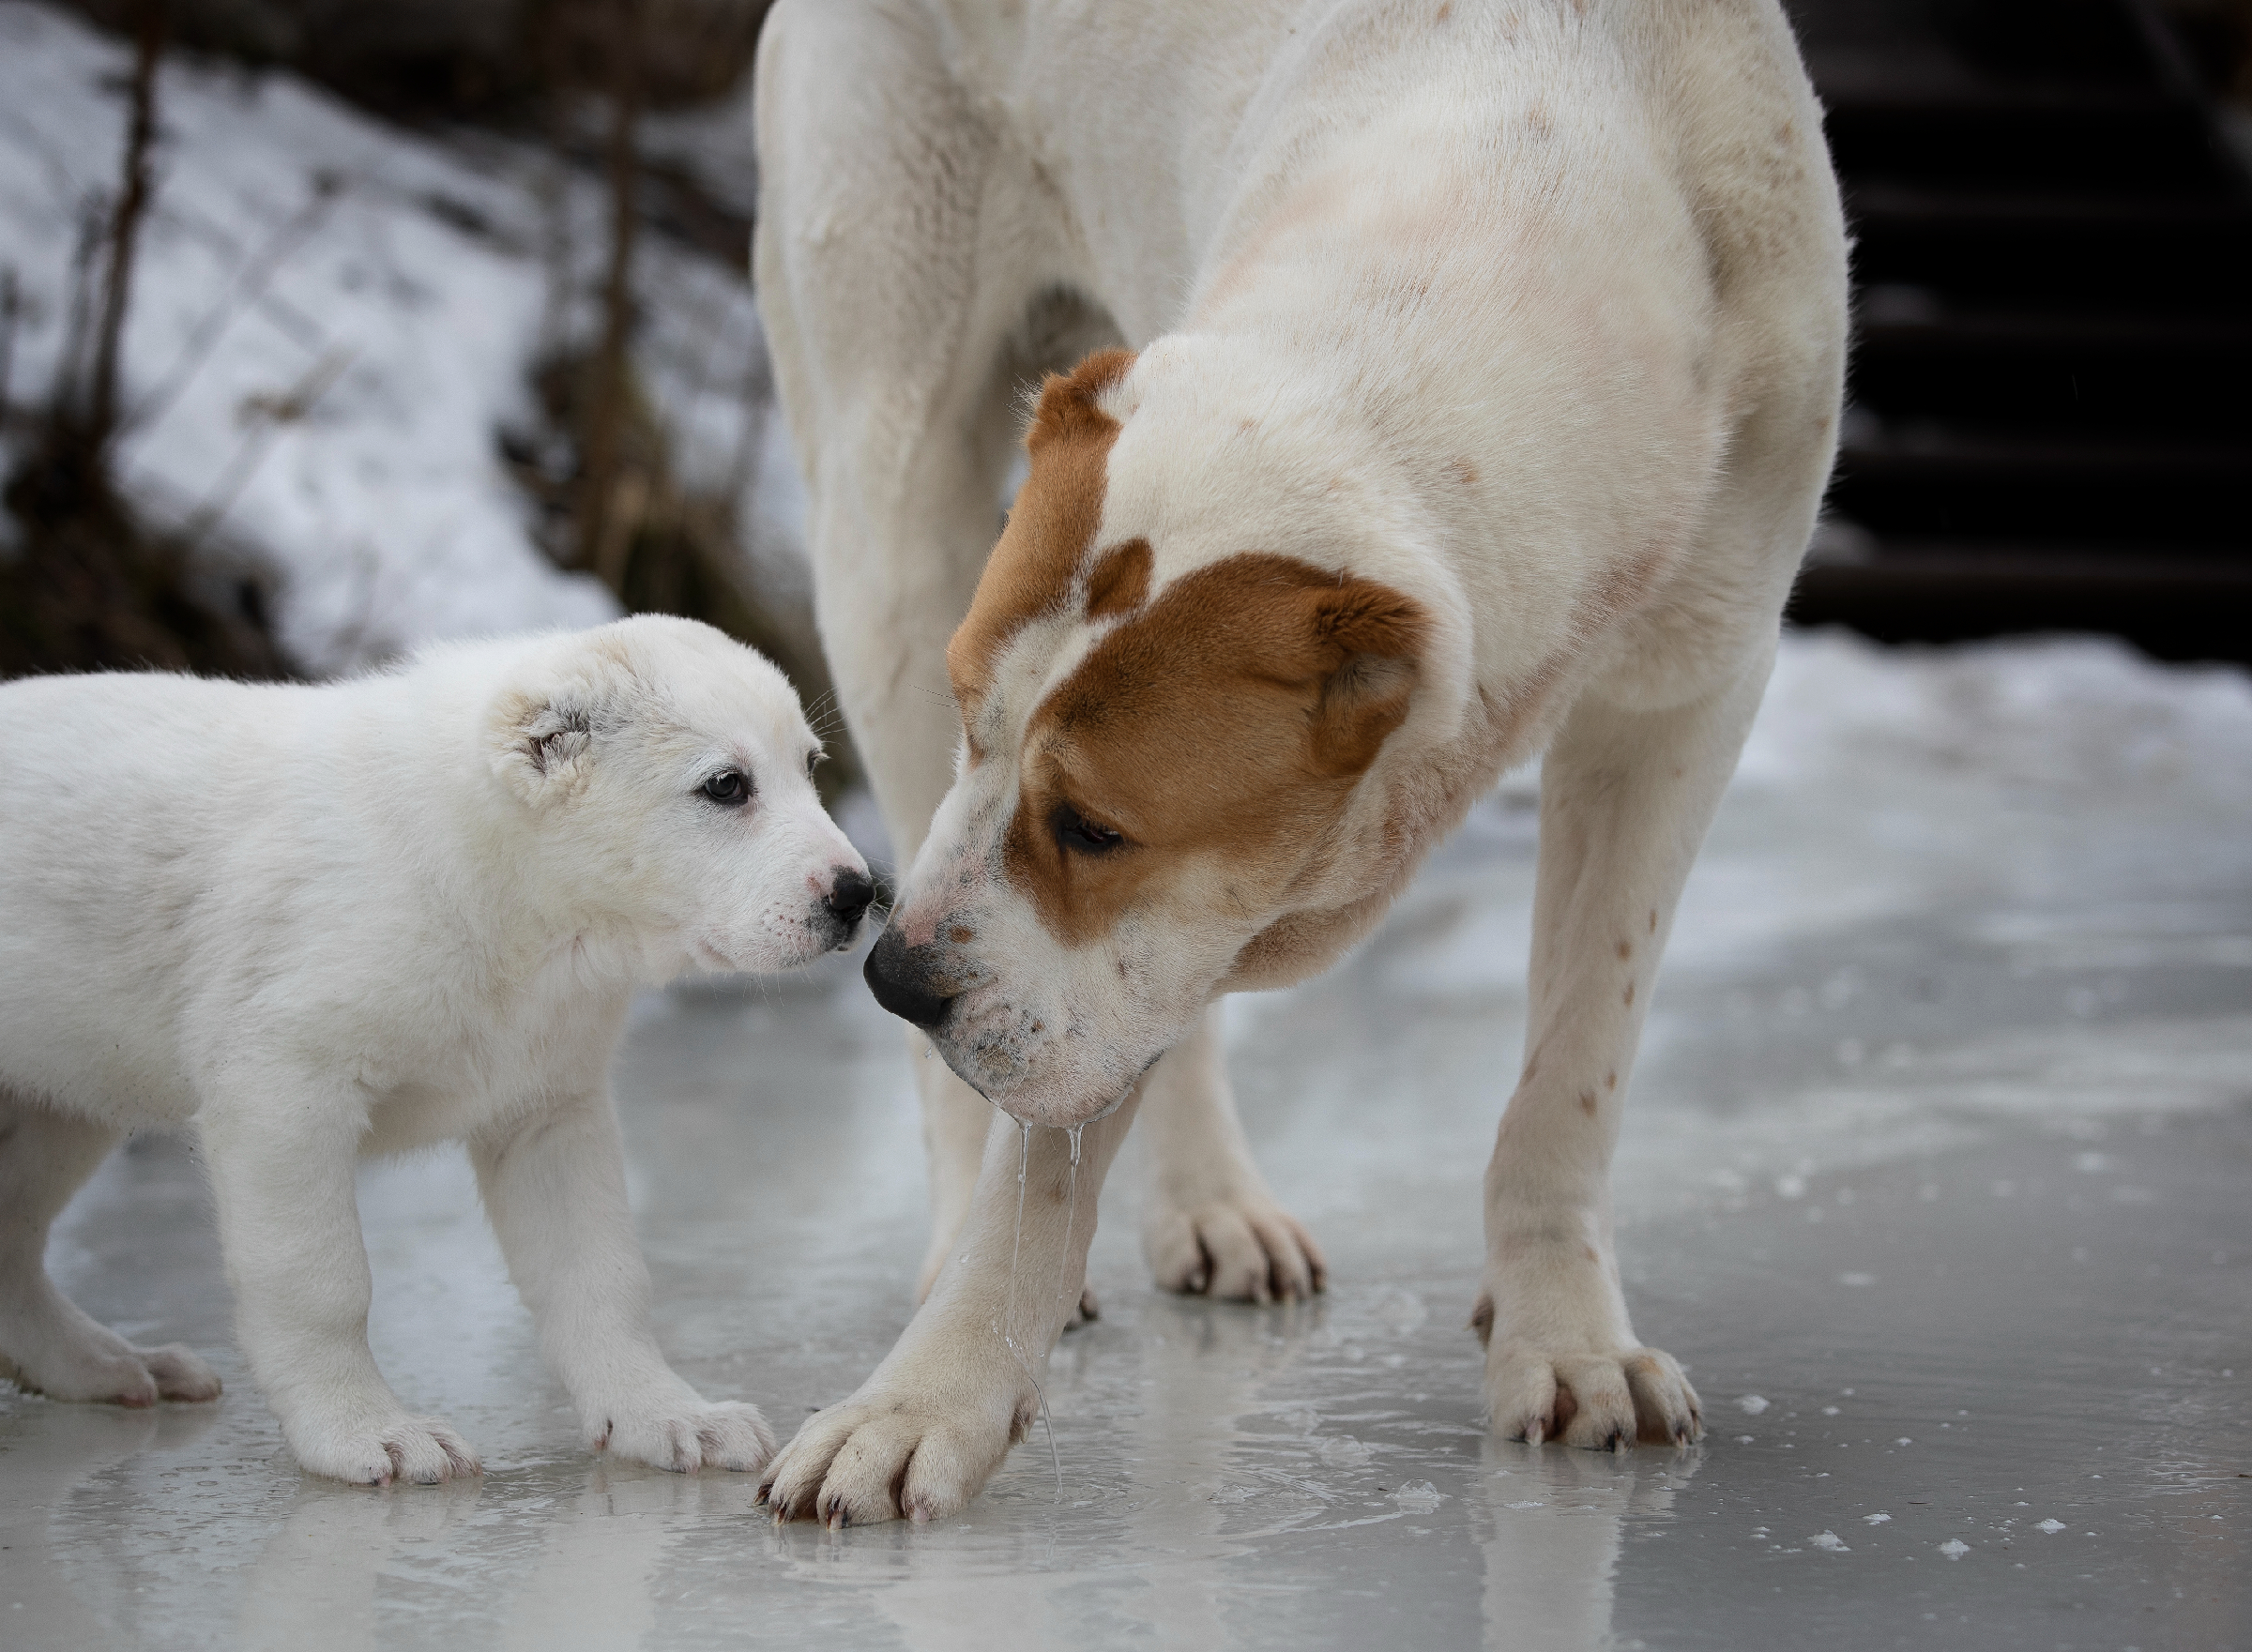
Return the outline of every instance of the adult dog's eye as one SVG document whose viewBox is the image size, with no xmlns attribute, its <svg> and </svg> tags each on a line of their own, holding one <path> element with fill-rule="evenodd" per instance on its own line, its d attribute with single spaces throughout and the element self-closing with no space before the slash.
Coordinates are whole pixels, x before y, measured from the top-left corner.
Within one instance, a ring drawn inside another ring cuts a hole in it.
<svg viewBox="0 0 2252 1652">
<path fill-rule="evenodd" d="M 1111 852 L 1122 845 L 1125 840 L 1117 830 L 1087 820 L 1068 805 L 1059 805 L 1052 820 L 1058 843 L 1067 851 L 1086 855 L 1100 855 Z"/>
<path fill-rule="evenodd" d="M 753 788 L 749 777 L 740 770 L 731 768 L 721 770 L 708 777 L 699 789 L 702 796 L 718 804 L 727 807 L 739 807 L 749 802 L 753 795 Z"/>
</svg>

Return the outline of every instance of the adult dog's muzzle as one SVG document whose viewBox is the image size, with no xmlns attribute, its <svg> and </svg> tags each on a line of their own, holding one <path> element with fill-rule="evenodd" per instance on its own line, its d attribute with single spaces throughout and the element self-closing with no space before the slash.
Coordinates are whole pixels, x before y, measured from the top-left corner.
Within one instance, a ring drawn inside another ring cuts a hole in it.
<svg viewBox="0 0 2252 1652">
<path fill-rule="evenodd" d="M 897 929 L 888 927 L 869 952 L 862 973 L 876 1001 L 890 1012 L 929 1032 L 942 1026 L 952 1008 L 955 993 L 945 989 L 936 968 L 935 947 L 909 947 Z"/>
</svg>

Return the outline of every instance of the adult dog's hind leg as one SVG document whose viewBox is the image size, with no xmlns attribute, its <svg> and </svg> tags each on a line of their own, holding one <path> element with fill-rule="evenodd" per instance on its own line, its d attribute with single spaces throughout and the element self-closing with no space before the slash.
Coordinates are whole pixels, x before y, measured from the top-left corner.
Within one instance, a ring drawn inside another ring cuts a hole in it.
<svg viewBox="0 0 2252 1652">
<path fill-rule="evenodd" d="M 184 1346 L 137 1347 L 90 1318 L 60 1293 L 46 1272 L 44 1258 L 51 1223 L 118 1141 L 114 1129 L 21 1100 L 0 1090 L 0 1372 L 54 1399 L 146 1406 L 162 1398 L 205 1402 L 220 1395 L 221 1380 L 206 1363 Z"/>
<path fill-rule="evenodd" d="M 1686 1443 L 1702 1432 L 1697 1397 L 1670 1356 L 1637 1344 L 1623 1301 L 1612 1240 L 1608 1175 L 1629 1071 L 1677 900 L 1755 715 L 1773 660 L 1773 641 L 1732 680 L 1694 703 L 1660 712 L 1628 712 L 1586 694 L 1574 708 L 1544 764 L 1526 1068 L 1501 1122 L 1485 1185 L 1486 1265 L 1476 1322 L 1488 1343 L 1484 1388 L 1494 1429 L 1505 1436 L 1598 1447 L 1632 1445 L 1636 1438 Z"/>
<path fill-rule="evenodd" d="M 784 3 L 764 26 L 757 71 L 762 189 L 755 253 L 758 289 L 778 383 L 807 483 L 809 537 L 821 635 L 843 706 L 903 867 L 912 860 L 951 782 L 961 731 L 945 664 L 945 645 L 968 606 L 999 526 L 1001 485 L 1018 445 L 1017 388 L 1056 353 L 1088 341 L 1068 327 L 1053 340 L 1034 337 L 1042 296 L 1064 285 L 1039 192 L 1007 172 L 988 128 L 947 72 L 942 44 L 919 10 Z M 996 1111 L 910 1036 L 930 1157 L 933 1225 L 918 1294 L 926 1296 L 961 1234 Z"/>
<path fill-rule="evenodd" d="M 1228 1084 L 1219 1029 L 1220 1009 L 1209 1008 L 1194 1032 L 1162 1057 L 1144 1084 L 1141 1117 L 1154 1164 L 1154 1193 L 1144 1226 L 1144 1252 L 1158 1284 L 1166 1290 L 1257 1302 L 1303 1298 L 1325 1288 L 1326 1260 L 1307 1231 L 1276 1202 L 1250 1152 Z"/>
</svg>

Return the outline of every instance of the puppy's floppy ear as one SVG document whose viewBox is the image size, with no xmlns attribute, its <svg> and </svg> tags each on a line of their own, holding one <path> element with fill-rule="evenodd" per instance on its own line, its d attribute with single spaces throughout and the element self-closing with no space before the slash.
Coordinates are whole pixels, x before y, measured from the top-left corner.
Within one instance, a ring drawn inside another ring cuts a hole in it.
<svg viewBox="0 0 2252 1652">
<path fill-rule="evenodd" d="M 493 771 L 524 803 L 538 808 L 574 794 L 584 782 L 592 765 L 592 715 L 583 694 L 559 689 L 544 693 L 516 688 L 498 695 L 487 719 L 488 759 Z"/>
<path fill-rule="evenodd" d="M 1321 685 L 1311 717 L 1314 762 L 1321 771 L 1339 777 L 1358 775 L 1369 765 L 1385 738 L 1405 720 L 1420 671 L 1420 658 L 1428 631 L 1427 618 L 1415 600 L 1389 585 L 1366 578 L 1347 577 L 1337 584 L 1307 591 L 1305 622 L 1311 632 Z"/>
</svg>

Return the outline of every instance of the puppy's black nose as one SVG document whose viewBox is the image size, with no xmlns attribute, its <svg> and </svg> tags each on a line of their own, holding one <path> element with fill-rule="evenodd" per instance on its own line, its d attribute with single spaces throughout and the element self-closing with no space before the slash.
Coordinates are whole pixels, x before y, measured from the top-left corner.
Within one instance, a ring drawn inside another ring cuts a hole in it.
<svg viewBox="0 0 2252 1652">
<path fill-rule="evenodd" d="M 947 1018 L 953 997 L 933 990 L 930 950 L 908 947 L 897 930 L 888 928 L 869 952 L 862 971 L 875 997 L 885 1009 L 916 1025 L 934 1030 Z"/>
<path fill-rule="evenodd" d="M 827 908 L 845 929 L 850 929 L 864 915 L 874 899 L 875 889 L 871 879 L 862 871 L 850 868 L 839 870 L 825 902 Z"/>
</svg>

